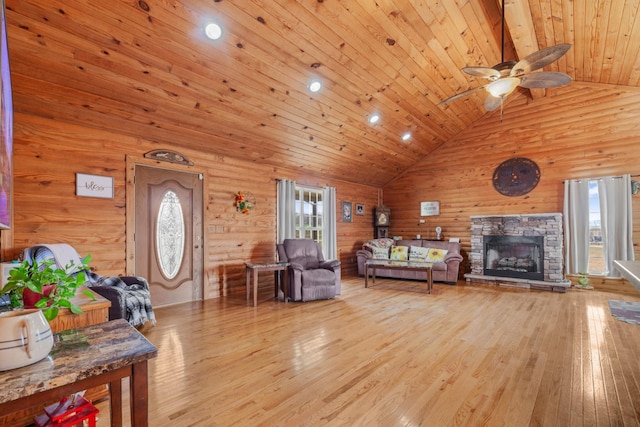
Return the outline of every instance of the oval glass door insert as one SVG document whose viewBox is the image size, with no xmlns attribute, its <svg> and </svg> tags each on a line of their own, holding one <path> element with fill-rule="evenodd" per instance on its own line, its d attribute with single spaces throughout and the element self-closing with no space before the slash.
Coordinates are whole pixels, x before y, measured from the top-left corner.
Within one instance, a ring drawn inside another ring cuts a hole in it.
<svg viewBox="0 0 640 427">
<path fill-rule="evenodd" d="M 156 248 L 159 266 L 162 273 L 167 279 L 173 279 L 179 271 L 183 260 L 185 240 L 185 222 L 180 200 L 175 192 L 168 190 L 163 197 L 158 210 L 156 229 Z"/>
</svg>

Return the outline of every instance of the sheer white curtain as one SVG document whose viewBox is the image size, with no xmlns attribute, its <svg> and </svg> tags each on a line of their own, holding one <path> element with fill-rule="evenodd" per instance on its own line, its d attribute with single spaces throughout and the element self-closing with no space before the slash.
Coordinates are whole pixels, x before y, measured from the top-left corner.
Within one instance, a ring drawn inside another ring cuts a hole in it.
<svg viewBox="0 0 640 427">
<path fill-rule="evenodd" d="M 336 189 L 332 187 L 324 187 L 323 190 L 323 250 L 325 258 L 329 260 L 337 259 L 337 229 L 336 224 L 337 222 Z"/>
<path fill-rule="evenodd" d="M 295 238 L 295 216 L 296 212 L 295 207 L 296 189 L 296 185 L 295 181 L 284 179 L 279 179 L 277 186 L 277 243 L 281 243 L 288 238 Z"/>
<path fill-rule="evenodd" d="M 576 274 L 582 272 L 587 272 L 589 257 L 589 179 L 582 180 L 569 180 L 564 182 L 564 206 L 563 213 L 565 249 L 565 266 L 567 274 Z"/>
<path fill-rule="evenodd" d="M 601 217 L 601 226 L 605 266 L 605 276 L 618 275 L 613 265 L 613 260 L 634 260 L 632 237 L 632 214 L 631 191 L 631 178 L 628 173 L 619 177 L 605 177 L 597 180 Z"/>
</svg>

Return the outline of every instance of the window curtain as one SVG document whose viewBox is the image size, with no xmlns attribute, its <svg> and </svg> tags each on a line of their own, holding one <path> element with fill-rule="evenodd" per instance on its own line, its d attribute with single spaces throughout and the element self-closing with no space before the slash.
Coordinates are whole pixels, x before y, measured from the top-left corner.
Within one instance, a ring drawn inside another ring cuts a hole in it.
<svg viewBox="0 0 640 427">
<path fill-rule="evenodd" d="M 589 179 L 582 180 L 569 180 L 564 182 L 564 204 L 563 213 L 565 249 L 565 269 L 567 274 L 577 274 L 581 272 L 587 272 L 589 256 Z"/>
<path fill-rule="evenodd" d="M 295 181 L 284 179 L 279 179 L 277 187 L 277 243 L 283 243 L 284 239 L 291 238 L 295 238 L 295 215 L 296 211 L 295 207 L 296 189 L 296 185 Z"/>
<path fill-rule="evenodd" d="M 325 258 L 329 260 L 337 259 L 337 218 L 336 193 L 336 189 L 332 187 L 324 187 L 323 190 L 323 250 Z"/>
<path fill-rule="evenodd" d="M 600 206 L 601 226 L 605 266 L 605 275 L 609 276 L 618 275 L 613 264 L 613 260 L 634 260 L 632 237 L 632 213 L 631 190 L 631 178 L 628 173 L 619 177 L 605 177 L 597 180 Z"/>
</svg>

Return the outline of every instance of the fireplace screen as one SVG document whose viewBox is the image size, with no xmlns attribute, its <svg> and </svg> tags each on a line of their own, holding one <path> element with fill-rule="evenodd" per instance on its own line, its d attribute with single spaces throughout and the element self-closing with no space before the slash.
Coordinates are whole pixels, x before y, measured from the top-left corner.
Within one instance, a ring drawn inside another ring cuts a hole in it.
<svg viewBox="0 0 640 427">
<path fill-rule="evenodd" d="M 484 274 L 488 276 L 494 276 L 520 278 L 534 280 L 544 280 L 544 236 L 484 236 Z"/>
</svg>

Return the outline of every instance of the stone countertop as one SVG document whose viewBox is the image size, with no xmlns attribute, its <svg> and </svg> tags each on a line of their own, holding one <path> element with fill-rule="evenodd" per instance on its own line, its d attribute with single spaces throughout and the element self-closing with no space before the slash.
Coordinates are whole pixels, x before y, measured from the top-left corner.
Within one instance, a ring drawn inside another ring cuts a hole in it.
<svg viewBox="0 0 640 427">
<path fill-rule="evenodd" d="M 625 278 L 640 292 L 640 261 L 626 261 L 614 260 L 614 266 L 622 275 Z"/>
<path fill-rule="evenodd" d="M 123 319 L 119 319 L 99 324 L 55 333 L 53 349 L 46 358 L 31 365 L 7 371 L 0 372 L 0 404 L 5 403 L 57 387 L 66 385 L 153 358 L 157 356 L 157 348 L 152 344 L 139 332 Z"/>
</svg>

